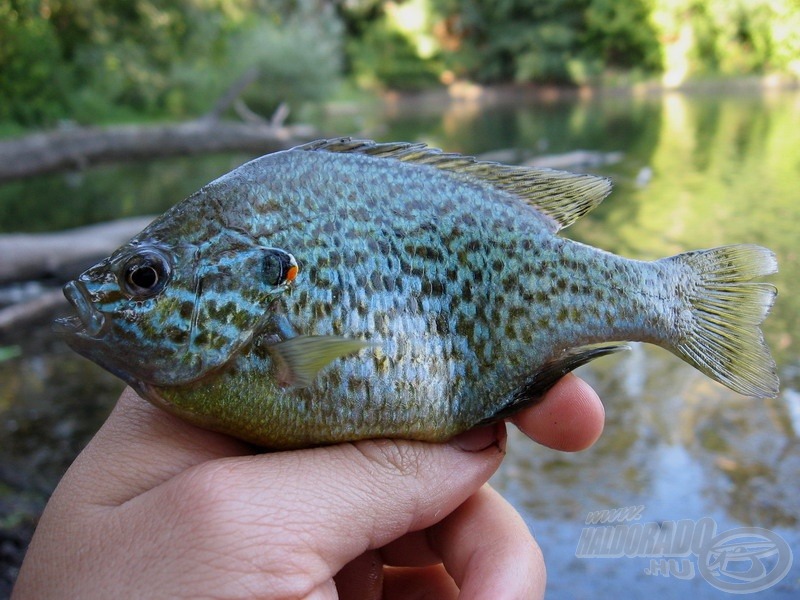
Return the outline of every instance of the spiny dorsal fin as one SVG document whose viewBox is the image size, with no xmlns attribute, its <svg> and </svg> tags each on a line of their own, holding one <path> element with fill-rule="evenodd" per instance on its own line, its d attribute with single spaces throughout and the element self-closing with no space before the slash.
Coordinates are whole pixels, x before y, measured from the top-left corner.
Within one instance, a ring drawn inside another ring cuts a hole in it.
<svg viewBox="0 0 800 600">
<path fill-rule="evenodd" d="M 326 140 L 319 140 L 299 146 L 293 150 L 319 151 L 360 154 L 431 166 L 470 179 L 479 181 L 516 196 L 555 221 L 554 231 L 568 226 L 597 206 L 611 191 L 610 180 L 597 176 L 539 168 L 512 166 L 491 162 L 480 161 L 473 157 L 443 152 L 420 143 L 397 142 L 393 143 L 379 143 L 367 140 L 355 140 L 348 137 Z"/>
</svg>

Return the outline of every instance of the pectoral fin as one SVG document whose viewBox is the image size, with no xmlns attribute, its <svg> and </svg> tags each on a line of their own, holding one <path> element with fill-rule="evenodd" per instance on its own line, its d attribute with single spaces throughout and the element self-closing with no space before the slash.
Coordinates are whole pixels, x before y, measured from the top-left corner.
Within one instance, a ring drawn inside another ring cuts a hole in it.
<svg viewBox="0 0 800 600">
<path fill-rule="evenodd" d="M 577 368 L 599 357 L 624 350 L 628 350 L 629 346 L 623 343 L 606 343 L 578 347 L 567 351 L 557 358 L 547 363 L 540 369 L 531 375 L 523 385 L 507 394 L 500 408 L 495 412 L 476 424 L 478 426 L 494 422 L 508 417 L 523 409 L 536 404 L 563 376 Z"/>
<path fill-rule="evenodd" d="M 321 369 L 336 359 L 353 354 L 373 344 L 364 341 L 335 336 L 298 336 L 269 346 L 269 350 L 276 362 L 278 383 L 283 386 L 304 387 L 310 386 Z"/>
</svg>

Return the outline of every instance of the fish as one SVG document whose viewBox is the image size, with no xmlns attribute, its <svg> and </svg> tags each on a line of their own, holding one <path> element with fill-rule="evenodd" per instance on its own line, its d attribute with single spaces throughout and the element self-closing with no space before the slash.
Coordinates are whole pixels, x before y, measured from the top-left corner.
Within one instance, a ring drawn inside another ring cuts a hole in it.
<svg viewBox="0 0 800 600">
<path fill-rule="evenodd" d="M 627 342 L 648 342 L 665 348 L 714 380 L 739 393 L 758 398 L 776 397 L 779 386 L 775 364 L 759 327 L 775 301 L 776 287 L 756 279 L 778 272 L 775 255 L 765 247 L 743 244 L 691 251 L 650 262 L 626 258 L 566 238 L 558 233 L 598 205 L 611 192 L 611 181 L 600 176 L 488 162 L 410 142 L 383 143 L 346 138 L 320 140 L 256 158 L 208 184 L 160 216 L 134 238 L 65 286 L 64 293 L 76 313 L 57 321 L 56 328 L 71 348 L 127 382 L 144 399 L 198 426 L 227 434 L 267 449 L 291 449 L 373 438 L 396 438 L 442 442 L 465 430 L 506 418 L 535 403 L 564 375 L 592 360 L 628 348 Z"/>
</svg>

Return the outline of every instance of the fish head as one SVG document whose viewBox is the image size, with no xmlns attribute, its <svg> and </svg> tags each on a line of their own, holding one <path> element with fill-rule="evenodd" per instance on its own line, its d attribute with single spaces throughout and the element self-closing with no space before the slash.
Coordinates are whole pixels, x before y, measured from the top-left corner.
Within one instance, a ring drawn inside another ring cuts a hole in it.
<svg viewBox="0 0 800 600">
<path fill-rule="evenodd" d="M 250 342 L 270 317 L 275 300 L 286 291 L 298 272 L 297 260 L 286 251 L 241 241 L 220 243 L 218 238 L 215 243 L 171 245 L 154 240 L 134 240 L 66 285 L 63 291 L 78 315 L 58 320 L 55 327 L 71 348 L 134 386 L 145 384 L 156 386 L 179 385 L 198 380 L 208 373 L 222 367 L 239 351 Z"/>
</svg>

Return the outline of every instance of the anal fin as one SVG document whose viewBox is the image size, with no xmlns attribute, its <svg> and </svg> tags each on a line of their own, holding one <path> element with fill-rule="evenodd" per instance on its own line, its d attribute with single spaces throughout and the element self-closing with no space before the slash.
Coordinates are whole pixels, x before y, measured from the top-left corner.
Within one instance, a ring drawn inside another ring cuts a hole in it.
<svg viewBox="0 0 800 600">
<path fill-rule="evenodd" d="M 547 363 L 540 369 L 531 375 L 524 384 L 506 395 L 506 400 L 496 412 L 474 425 L 479 426 L 502 420 L 516 413 L 539 402 L 549 390 L 564 376 L 575 369 L 597 358 L 631 348 L 624 343 L 616 342 L 581 346 L 565 351 L 561 356 Z"/>
</svg>

